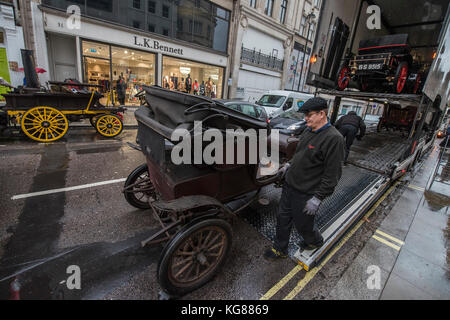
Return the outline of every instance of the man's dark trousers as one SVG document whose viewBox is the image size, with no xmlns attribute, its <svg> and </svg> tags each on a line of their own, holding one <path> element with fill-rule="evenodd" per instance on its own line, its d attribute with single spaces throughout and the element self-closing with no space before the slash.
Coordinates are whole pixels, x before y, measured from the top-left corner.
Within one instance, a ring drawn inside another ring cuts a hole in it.
<svg viewBox="0 0 450 320">
<path fill-rule="evenodd" d="M 307 201 L 311 199 L 314 196 L 302 193 L 291 187 L 285 182 L 283 188 L 277 219 L 277 232 L 274 244 L 274 249 L 287 254 L 287 252 L 292 226 L 294 224 L 298 232 L 303 238 L 307 245 L 313 245 L 323 242 L 323 238 L 318 230 L 316 229 L 314 224 L 315 216 L 307 215 L 304 211 Z"/>
<path fill-rule="evenodd" d="M 343 162 L 347 163 L 348 158 L 350 151 L 350 149 L 355 139 L 359 129 L 356 127 L 352 125 L 343 125 L 339 130 L 339 131 L 344 137 L 346 141 L 346 148 L 345 161 Z"/>
</svg>

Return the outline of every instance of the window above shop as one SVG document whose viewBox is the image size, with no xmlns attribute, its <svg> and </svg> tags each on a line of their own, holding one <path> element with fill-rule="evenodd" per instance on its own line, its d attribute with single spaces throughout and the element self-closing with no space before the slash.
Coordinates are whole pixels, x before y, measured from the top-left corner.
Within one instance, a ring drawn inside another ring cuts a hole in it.
<svg viewBox="0 0 450 320">
<path fill-rule="evenodd" d="M 71 5 L 78 5 L 82 15 L 150 32 L 157 32 L 168 38 L 177 39 L 209 48 L 221 52 L 227 52 L 230 23 L 230 11 L 222 8 L 213 2 L 206 0 L 187 0 L 171 1 L 149 0 L 131 0 L 127 1 L 119 0 L 42 0 L 42 5 L 66 11 L 67 7 Z M 267 15 L 272 15 L 274 0 L 268 0 L 269 7 Z M 157 28 L 154 26 L 162 26 Z"/>
<path fill-rule="evenodd" d="M 288 1 L 286 0 L 282 0 L 281 4 L 280 17 L 280 23 L 283 24 L 285 23 L 286 13 L 287 9 L 287 5 Z"/>
<path fill-rule="evenodd" d="M 264 13 L 269 16 L 272 16 L 273 7 L 274 1 L 272 0 L 266 0 L 265 9 L 264 8 Z"/>
</svg>

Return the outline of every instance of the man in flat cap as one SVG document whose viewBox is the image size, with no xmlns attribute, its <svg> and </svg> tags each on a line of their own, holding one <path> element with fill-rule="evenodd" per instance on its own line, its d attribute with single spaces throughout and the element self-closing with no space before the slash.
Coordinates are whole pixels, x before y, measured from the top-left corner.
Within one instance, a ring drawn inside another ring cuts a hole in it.
<svg viewBox="0 0 450 320">
<path fill-rule="evenodd" d="M 301 136 L 292 160 L 283 169 L 285 177 L 277 220 L 276 238 L 273 247 L 264 252 L 264 258 L 271 261 L 287 257 L 288 247 L 292 225 L 294 225 L 304 241 L 299 244 L 304 250 L 313 250 L 321 247 L 325 241 L 315 226 L 315 218 L 322 202 L 333 193 L 341 177 L 345 151 L 343 136 L 331 125 L 327 117 L 327 102 L 321 98 L 312 98 L 305 103 L 300 111 L 304 113 L 308 127 Z"/>
</svg>

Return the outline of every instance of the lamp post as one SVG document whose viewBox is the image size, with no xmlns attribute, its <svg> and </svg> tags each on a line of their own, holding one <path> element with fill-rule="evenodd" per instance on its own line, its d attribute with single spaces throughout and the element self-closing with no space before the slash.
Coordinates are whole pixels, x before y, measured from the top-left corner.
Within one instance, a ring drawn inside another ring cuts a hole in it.
<svg viewBox="0 0 450 320">
<path fill-rule="evenodd" d="M 305 64 L 306 57 L 308 44 L 310 29 L 312 21 L 316 18 L 315 14 L 312 12 L 308 14 L 306 18 L 306 22 L 308 23 L 308 30 L 306 38 L 306 42 L 304 50 L 304 54 L 300 76 L 298 87 L 297 91 L 300 91 L 300 84 L 302 83 L 303 73 L 304 68 Z M 302 87 L 302 92 L 304 89 L 304 84 Z"/>
</svg>

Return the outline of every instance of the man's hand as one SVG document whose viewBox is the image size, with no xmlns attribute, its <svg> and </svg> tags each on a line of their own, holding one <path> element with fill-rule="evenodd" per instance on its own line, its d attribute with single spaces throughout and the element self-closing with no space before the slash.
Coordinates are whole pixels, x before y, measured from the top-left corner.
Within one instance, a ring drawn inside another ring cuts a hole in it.
<svg viewBox="0 0 450 320">
<path fill-rule="evenodd" d="M 286 175 L 291 165 L 288 163 L 287 162 L 283 168 L 282 167 L 279 173 L 280 175 L 280 180 L 285 180 Z"/>
<path fill-rule="evenodd" d="M 317 198 L 315 196 L 308 201 L 307 202 L 304 211 L 307 215 L 315 216 L 317 214 L 319 207 L 322 202 L 322 201 Z"/>
</svg>

